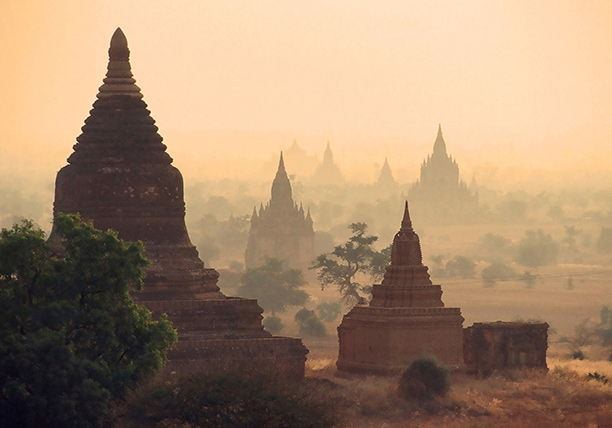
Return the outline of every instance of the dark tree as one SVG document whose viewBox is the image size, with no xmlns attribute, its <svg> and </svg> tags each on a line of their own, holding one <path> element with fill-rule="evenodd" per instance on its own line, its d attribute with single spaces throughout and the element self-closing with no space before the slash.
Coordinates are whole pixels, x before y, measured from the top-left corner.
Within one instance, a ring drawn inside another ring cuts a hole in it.
<svg viewBox="0 0 612 428">
<path fill-rule="evenodd" d="M 311 268 L 318 270 L 317 277 L 323 289 L 328 286 L 333 285 L 337 286 L 344 300 L 349 303 L 355 303 L 364 302 L 371 288 L 361 284 L 356 280 L 359 274 L 371 275 L 375 280 L 383 270 L 382 265 L 386 256 L 383 252 L 379 253 L 372 247 L 379 237 L 367 234 L 367 225 L 363 223 L 352 223 L 349 227 L 353 234 L 344 244 L 336 246 L 332 252 L 318 256 Z"/>
<path fill-rule="evenodd" d="M 303 305 L 308 299 L 308 294 L 301 288 L 305 283 L 301 271 L 296 269 L 285 269 L 283 262 L 276 259 L 268 259 L 265 264 L 257 268 L 247 270 L 242 278 L 242 285 L 238 290 L 238 295 L 250 298 L 256 298 L 258 302 L 265 310 L 270 311 L 273 315 L 286 310 L 287 306 L 296 305 Z"/>
<path fill-rule="evenodd" d="M 176 334 L 170 322 L 164 317 L 158 321 L 153 320 L 149 311 L 132 300 L 130 293 L 142 287 L 146 263 L 142 244 L 121 241 L 115 232 L 97 230 L 74 215 L 60 215 L 55 220 L 55 227 L 62 241 L 54 250 L 47 243 L 43 232 L 27 221 L 0 232 L 0 374 L 0 426 L 105 426 L 110 423 L 112 402 L 124 397 L 127 391 L 163 365 L 168 348 L 176 341 Z"/>
<path fill-rule="evenodd" d="M 294 318 L 299 328 L 300 335 L 304 337 L 323 337 L 326 335 L 326 331 L 325 326 L 313 310 L 309 310 L 305 308 L 302 308 L 296 313 Z"/>
<path fill-rule="evenodd" d="M 553 239 L 551 235 L 545 233 L 541 230 L 528 230 L 523 238 L 518 245 L 517 250 L 516 261 L 522 265 L 535 268 L 546 265 L 552 264 L 556 262 L 559 251 L 559 244 Z"/>
<path fill-rule="evenodd" d="M 317 311 L 321 320 L 326 321 L 335 321 L 340 314 L 341 310 L 341 304 L 337 302 L 325 302 L 327 303 L 322 303 L 317 306 Z"/>
</svg>

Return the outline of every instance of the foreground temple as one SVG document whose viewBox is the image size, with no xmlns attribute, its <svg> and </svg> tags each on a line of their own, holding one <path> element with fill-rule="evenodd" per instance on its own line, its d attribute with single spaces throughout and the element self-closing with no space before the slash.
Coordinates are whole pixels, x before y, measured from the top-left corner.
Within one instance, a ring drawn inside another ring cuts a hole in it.
<svg viewBox="0 0 612 428">
<path fill-rule="evenodd" d="M 258 211 L 253 211 L 245 256 L 245 264 L 247 268 L 256 268 L 265 263 L 267 259 L 274 258 L 286 262 L 288 267 L 299 269 L 306 273 L 314 258 L 314 237 L 313 222 L 309 211 L 306 213 L 301 205 L 299 206 L 293 201 L 291 184 L 285 169 L 283 154 L 281 153 L 277 172 L 272 184 L 270 201 Z"/>
<path fill-rule="evenodd" d="M 472 221 L 478 213 L 478 197 L 460 178 L 459 167 L 456 161 L 448 154 L 446 144 L 442 132 L 441 126 L 439 126 L 432 154 L 421 164 L 420 179 L 410 187 L 409 196 L 415 218 L 420 218 L 432 223 L 452 223 Z"/>
<path fill-rule="evenodd" d="M 123 239 L 143 242 L 151 264 L 146 276 L 144 289 L 135 297 L 158 315 L 166 313 L 179 331 L 179 342 L 170 354 L 170 368 L 181 372 L 253 369 L 270 370 L 282 375 L 297 378 L 303 377 L 306 349 L 299 339 L 273 337 L 261 327 L 262 310 L 255 300 L 225 297 L 216 285 L 219 274 L 215 270 L 204 266 L 189 238 L 184 221 L 185 213 L 182 175 L 172 162 L 152 117 L 132 76 L 127 41 L 121 30 L 117 29 L 113 35 L 109 51 L 108 72 L 68 162 L 57 174 L 55 193 L 54 213 L 79 213 L 100 229 L 115 229 Z"/>
<path fill-rule="evenodd" d="M 432 356 L 449 367 L 456 368 L 463 366 L 463 319 L 459 308 L 445 308 L 441 298 L 441 286 L 432 284 L 427 267 L 423 265 L 419 237 L 413 230 L 407 202 L 400 230 L 395 236 L 392 244 L 391 263 L 387 268 L 382 283 L 372 287 L 372 299 L 369 305 L 356 305 L 344 317 L 338 329 L 339 341 L 339 355 L 336 367 L 342 371 L 381 373 L 393 373 L 406 369 L 411 362 L 423 356 Z"/>
</svg>

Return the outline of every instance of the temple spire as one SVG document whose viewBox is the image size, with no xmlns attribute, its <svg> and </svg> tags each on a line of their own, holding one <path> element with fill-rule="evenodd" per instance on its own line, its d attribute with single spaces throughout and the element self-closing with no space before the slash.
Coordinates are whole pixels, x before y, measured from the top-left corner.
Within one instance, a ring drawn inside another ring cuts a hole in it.
<svg viewBox="0 0 612 428">
<path fill-rule="evenodd" d="M 401 227 L 402 230 L 411 230 L 413 229 L 409 211 L 408 201 L 406 199 L 405 204 L 405 206 Z"/>
<path fill-rule="evenodd" d="M 293 206 L 292 191 L 290 182 L 285 168 L 283 154 L 281 150 L 277 173 L 272 183 L 270 206 L 282 206 L 291 207 Z"/>
<path fill-rule="evenodd" d="M 98 98 L 102 98 L 117 95 L 122 95 L 143 98 L 139 87 L 135 85 L 129 59 L 130 52 L 128 47 L 127 38 L 121 29 L 117 28 L 112 36 L 109 49 L 109 60 L 106 77 L 103 81 L 103 85 L 99 88 Z"/>
<path fill-rule="evenodd" d="M 446 144 L 445 143 L 441 127 L 441 124 L 439 124 L 437 135 L 434 145 L 433 151 L 433 155 L 439 154 L 442 155 L 447 156 Z"/>
<path fill-rule="evenodd" d="M 333 164 L 333 154 L 329 141 L 328 141 L 326 145 L 326 148 L 324 154 L 323 163 L 326 163 Z"/>
</svg>

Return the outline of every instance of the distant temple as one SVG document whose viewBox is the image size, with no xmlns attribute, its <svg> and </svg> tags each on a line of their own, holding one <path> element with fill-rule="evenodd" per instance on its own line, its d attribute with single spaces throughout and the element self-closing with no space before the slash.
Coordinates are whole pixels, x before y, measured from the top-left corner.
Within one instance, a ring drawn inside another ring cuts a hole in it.
<svg viewBox="0 0 612 428">
<path fill-rule="evenodd" d="M 286 172 L 282 153 L 281 153 L 277 172 L 272 185 L 270 201 L 264 206 L 260 207 L 259 212 L 254 208 L 251 220 L 251 226 L 245 256 L 245 264 L 247 268 L 254 268 L 262 265 L 269 258 L 275 258 L 286 262 L 289 267 L 300 269 L 304 272 L 310 267 L 314 258 L 314 236 L 313 223 L 309 210 L 306 214 L 302 205 L 298 206 L 293 200 L 291 184 Z"/>
<path fill-rule="evenodd" d="M 378 179 L 375 185 L 376 188 L 382 191 L 389 190 L 397 190 L 398 185 L 393 175 L 389 163 L 386 157 L 380 172 Z"/>
<path fill-rule="evenodd" d="M 316 156 L 310 154 L 300 146 L 296 140 L 293 141 L 290 147 L 284 151 L 284 158 L 286 162 L 292 166 L 292 174 L 294 174 L 298 177 L 306 177 L 311 175 L 315 169 L 318 163 Z"/>
<path fill-rule="evenodd" d="M 272 370 L 282 376 L 303 378 L 306 350 L 299 339 L 274 337 L 262 328 L 262 310 L 255 300 L 225 297 L 217 286 L 218 272 L 205 267 L 188 235 L 185 223 L 185 211 L 182 174 L 172 163 L 141 93 L 132 75 L 126 37 L 119 28 L 112 36 L 109 52 L 108 71 L 68 162 L 57 174 L 55 192 L 54 213 L 79 213 L 100 229 L 115 229 L 123 239 L 144 242 L 147 257 L 151 263 L 147 271 L 144 289 L 135 296 L 156 315 L 167 314 L 179 332 L 179 341 L 169 354 L 169 368 L 182 374 L 202 371 L 209 372 L 257 369 Z M 52 230 L 51 242 L 58 239 Z"/>
<path fill-rule="evenodd" d="M 316 169 L 312 177 L 311 182 L 316 185 L 342 185 L 345 180 L 343 175 L 339 168 L 334 161 L 333 154 L 329 143 L 327 143 L 322 163 Z"/>
<path fill-rule="evenodd" d="M 421 164 L 420 179 L 410 188 L 409 197 L 412 202 L 414 216 L 432 222 L 451 223 L 473 219 L 478 210 L 478 197 L 476 193 L 472 192 L 460 178 L 458 164 L 447 152 L 446 144 L 442 134 L 441 126 L 439 127 L 432 154 Z"/>
<path fill-rule="evenodd" d="M 406 201 L 401 227 L 393 239 L 390 264 L 386 269 L 382 283 L 372 286 L 372 299 L 369 305 L 357 304 L 344 317 L 338 329 L 339 345 L 338 369 L 343 371 L 381 373 L 392 373 L 405 370 L 415 359 L 431 355 L 449 367 L 461 367 L 463 363 L 463 318 L 459 308 L 446 308 L 443 303 L 441 286 L 432 283 L 427 266 L 423 265 L 420 241 L 414 230 Z"/>
</svg>

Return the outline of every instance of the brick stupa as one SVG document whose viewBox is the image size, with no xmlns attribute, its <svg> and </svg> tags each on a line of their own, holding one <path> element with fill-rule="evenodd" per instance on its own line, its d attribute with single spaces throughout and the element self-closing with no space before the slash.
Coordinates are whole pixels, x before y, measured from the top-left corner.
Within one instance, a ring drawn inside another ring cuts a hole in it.
<svg viewBox="0 0 612 428">
<path fill-rule="evenodd" d="M 56 179 L 54 213 L 79 213 L 100 229 L 115 229 L 123 239 L 143 242 L 151 264 L 146 276 L 144 289 L 136 297 L 156 314 L 166 313 L 179 331 L 179 342 L 171 352 L 169 367 L 179 373 L 201 371 L 208 372 L 255 368 L 273 371 L 281 375 L 297 378 L 303 378 L 306 350 L 300 339 L 273 337 L 262 327 L 262 310 L 255 300 L 225 297 L 216 285 L 219 274 L 215 270 L 204 266 L 189 238 L 184 220 L 185 212 L 182 174 L 172 163 L 141 93 L 132 76 L 126 36 L 117 28 L 110 43 L 108 71 L 68 162 L 59 172 Z"/>
<path fill-rule="evenodd" d="M 463 319 L 459 308 L 445 308 L 441 298 L 441 286 L 432 284 L 427 267 L 423 265 L 419 237 L 412 228 L 407 201 L 400 230 L 394 237 L 390 264 L 387 268 L 382 283 L 372 287 L 372 299 L 369 305 L 356 305 L 344 317 L 338 329 L 339 345 L 338 369 L 342 371 L 380 373 L 393 373 L 406 369 L 413 360 L 425 356 L 432 356 L 452 369 L 463 366 Z"/>
</svg>

